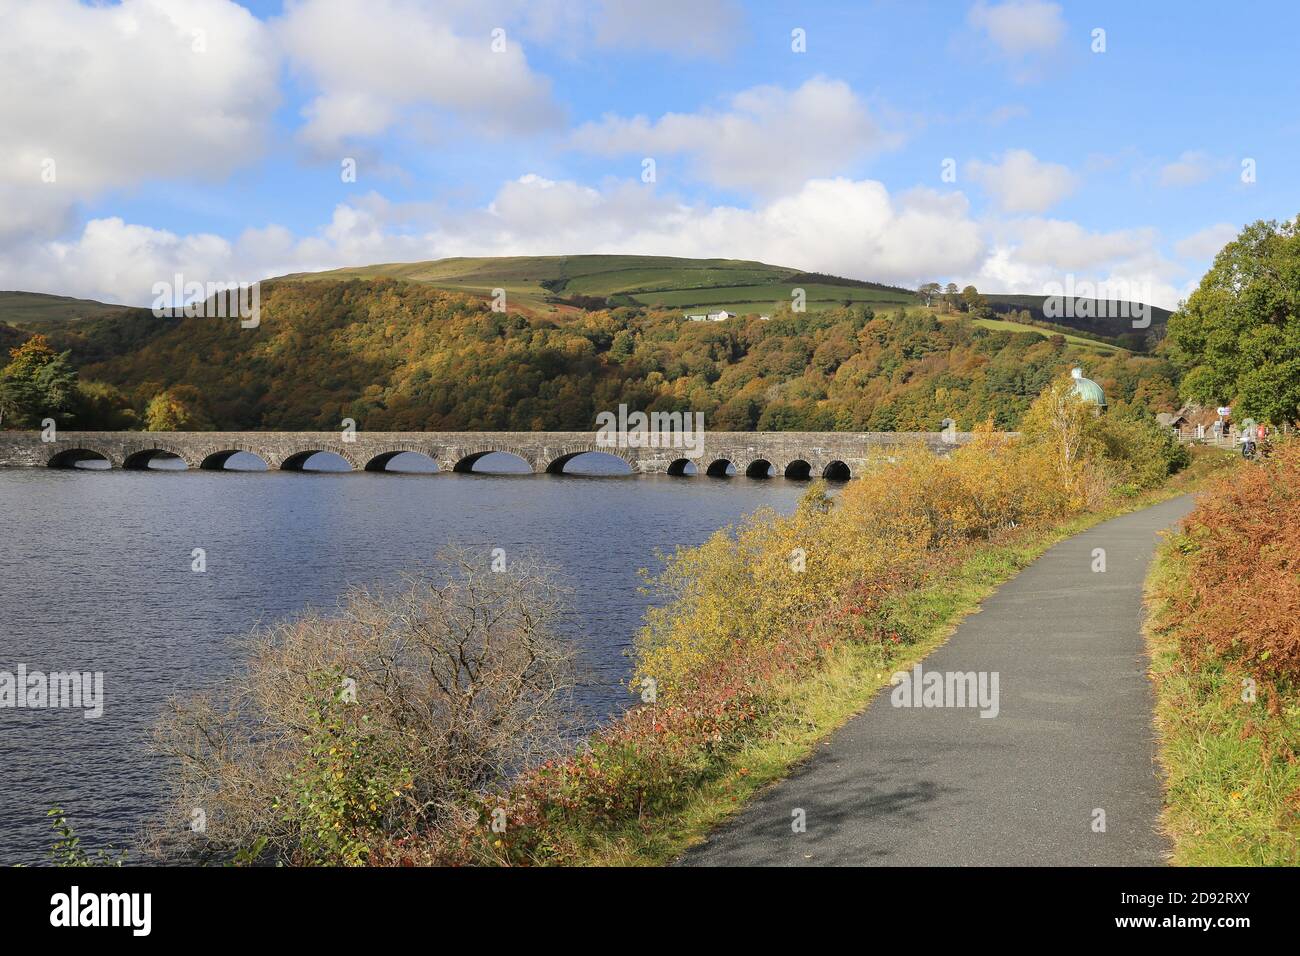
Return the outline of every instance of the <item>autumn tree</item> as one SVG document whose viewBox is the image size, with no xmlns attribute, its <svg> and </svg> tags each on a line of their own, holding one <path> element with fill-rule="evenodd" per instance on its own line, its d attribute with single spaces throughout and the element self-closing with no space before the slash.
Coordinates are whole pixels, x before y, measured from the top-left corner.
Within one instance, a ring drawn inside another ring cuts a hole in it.
<svg viewBox="0 0 1300 956">
<path fill-rule="evenodd" d="M 10 352 L 11 361 L 0 373 L 0 424 L 15 428 L 36 427 L 46 418 L 62 419 L 70 414 L 77 394 L 77 373 L 70 363 L 68 352 L 56 353 L 43 335 L 36 334 Z"/>
<path fill-rule="evenodd" d="M 78 383 L 75 420 L 79 429 L 94 430 L 126 430 L 138 427 L 138 418 L 127 395 L 111 384 L 83 379 Z"/>
<path fill-rule="evenodd" d="M 1095 417 L 1096 407 L 1082 400 L 1077 394 L 1069 375 L 1059 377 L 1048 386 L 1033 403 L 1021 426 L 1022 433 L 1029 441 L 1042 444 L 1048 448 L 1056 462 L 1061 481 L 1068 487 L 1072 487 L 1076 479 L 1076 470 L 1088 446 L 1091 428 Z"/>
<path fill-rule="evenodd" d="M 1291 222 L 1258 221 L 1250 225 L 1220 251 L 1195 292 L 1169 319 L 1167 333 L 1174 346 L 1174 359 L 1187 371 L 1179 389 L 1186 399 L 1210 405 L 1233 401 L 1235 417 L 1252 417 L 1277 424 L 1295 422 L 1300 415 L 1300 217 Z"/>
<path fill-rule="evenodd" d="M 958 287 L 955 282 L 948 282 L 944 289 L 943 298 L 947 311 L 955 311 L 958 306 L 960 295 Z"/>
<path fill-rule="evenodd" d="M 190 385 L 178 385 L 157 394 L 150 402 L 146 410 L 146 426 L 149 431 L 205 430 L 211 427 L 204 406 L 202 396 L 198 389 Z"/>
<path fill-rule="evenodd" d="M 963 310 L 979 318 L 984 318 L 991 314 L 987 299 L 972 285 L 968 285 L 962 290 L 960 299 Z"/>
</svg>

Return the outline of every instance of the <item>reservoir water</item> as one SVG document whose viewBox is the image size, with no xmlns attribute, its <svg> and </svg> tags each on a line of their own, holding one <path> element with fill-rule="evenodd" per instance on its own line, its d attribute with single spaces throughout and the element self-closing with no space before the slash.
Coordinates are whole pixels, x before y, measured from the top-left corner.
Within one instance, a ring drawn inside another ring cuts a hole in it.
<svg viewBox="0 0 1300 956">
<path fill-rule="evenodd" d="M 553 566 L 574 593 L 568 632 L 576 644 L 581 674 L 579 702 L 588 713 L 606 716 L 625 706 L 629 648 L 646 607 L 638 570 L 659 567 L 654 551 L 695 544 L 762 505 L 789 512 L 808 485 L 782 479 L 577 475 L 171 472 L 160 469 L 140 472 L 32 469 L 0 470 L 0 670 L 104 672 L 104 716 L 87 720 L 80 710 L 0 708 L 0 865 L 43 862 L 51 840 L 46 810 L 61 805 L 88 846 L 127 845 L 158 803 L 159 767 L 147 748 L 154 723 L 167 696 L 199 690 L 237 665 L 231 642 L 253 626 L 312 607 L 329 608 L 352 583 L 393 583 L 424 566 L 449 542 L 481 550 L 533 555 Z M 206 571 L 190 570 L 195 548 L 206 552 Z M 501 467 L 488 458 L 479 467 Z"/>
</svg>

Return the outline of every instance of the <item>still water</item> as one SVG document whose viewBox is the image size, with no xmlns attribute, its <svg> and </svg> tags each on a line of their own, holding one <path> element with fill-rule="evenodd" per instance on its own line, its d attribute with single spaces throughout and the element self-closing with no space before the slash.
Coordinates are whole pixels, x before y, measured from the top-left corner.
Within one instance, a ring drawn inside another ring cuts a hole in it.
<svg viewBox="0 0 1300 956">
<path fill-rule="evenodd" d="M 147 750 L 152 727 L 168 695 L 196 690 L 235 667 L 232 640 L 258 624 L 314 607 L 331 608 L 349 584 L 397 582 L 404 571 L 418 571 L 446 543 L 482 549 L 486 563 L 492 548 L 536 556 L 553 566 L 574 593 L 568 630 L 577 646 L 582 675 L 580 702 L 591 714 L 608 715 L 626 704 L 627 652 L 646 607 L 637 570 L 658 567 L 655 550 L 700 543 L 711 533 L 763 505 L 790 512 L 807 484 L 778 479 L 581 475 L 186 472 L 0 469 L 0 670 L 104 672 L 104 716 L 91 720 L 78 710 L 0 708 L 0 865 L 43 862 L 51 839 L 46 809 L 61 805 L 88 846 L 127 845 L 158 803 L 158 766 Z M 193 549 L 206 551 L 206 572 L 191 571 Z M 598 456 L 571 466 L 598 473 L 605 469 Z M 503 456 L 488 456 L 478 468 L 509 469 Z"/>
</svg>

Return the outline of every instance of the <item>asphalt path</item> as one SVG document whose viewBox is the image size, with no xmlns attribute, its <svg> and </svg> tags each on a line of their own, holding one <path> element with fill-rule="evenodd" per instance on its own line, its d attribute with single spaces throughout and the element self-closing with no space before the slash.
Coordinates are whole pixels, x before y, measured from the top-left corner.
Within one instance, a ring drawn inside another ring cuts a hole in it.
<svg viewBox="0 0 1300 956">
<path fill-rule="evenodd" d="M 1143 581 L 1161 532 L 1189 512 L 1193 502 L 1186 496 L 1100 524 L 1053 547 L 1002 587 L 958 627 L 951 639 L 924 661 L 917 703 L 926 704 L 925 687 L 943 679 L 927 701 L 947 706 L 895 706 L 904 689 L 888 686 L 790 776 L 759 794 L 741 812 L 678 862 L 687 865 L 1161 865 L 1171 848 L 1157 826 L 1162 794 L 1152 726 L 1153 697 L 1141 631 Z M 958 706 L 957 690 L 974 675 L 985 679 L 985 698 Z M 1104 551 L 1105 571 L 1098 571 L 1098 549 Z M 996 717 L 991 692 L 997 675 Z"/>
</svg>

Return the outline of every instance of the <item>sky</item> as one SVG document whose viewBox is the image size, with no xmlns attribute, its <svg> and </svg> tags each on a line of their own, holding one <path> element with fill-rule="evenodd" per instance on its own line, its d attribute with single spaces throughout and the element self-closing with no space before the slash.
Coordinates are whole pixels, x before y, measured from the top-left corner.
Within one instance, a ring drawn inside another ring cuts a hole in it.
<svg viewBox="0 0 1300 956">
<path fill-rule="evenodd" d="M 1154 304 L 1175 308 L 1244 223 L 1300 214 L 1300 73 L 1293 66 L 1300 5 L 1287 2 L 1054 2 L 1022 0 L 740 3 L 729 0 L 141 0 L 0 0 L 0 287 L 149 305 L 158 281 L 244 282 L 292 272 L 453 256 L 625 253 L 737 258 L 908 286 L 928 281 L 972 283 L 984 291 L 1043 293 L 1051 283 L 1123 283 Z"/>
</svg>

